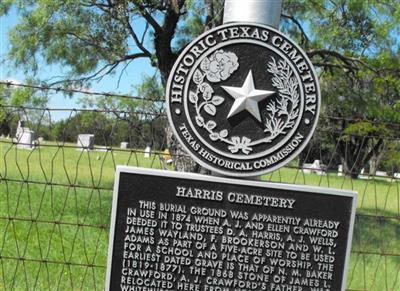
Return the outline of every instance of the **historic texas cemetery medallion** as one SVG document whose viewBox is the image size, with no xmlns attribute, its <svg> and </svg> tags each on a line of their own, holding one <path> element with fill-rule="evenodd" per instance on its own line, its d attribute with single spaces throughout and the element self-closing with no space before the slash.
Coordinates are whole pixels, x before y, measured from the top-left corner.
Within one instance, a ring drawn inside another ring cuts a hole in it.
<svg viewBox="0 0 400 291">
<path fill-rule="evenodd" d="M 292 41 L 275 29 L 257 24 L 240 24 L 236 23 L 220 26 L 203 34 L 191 43 L 179 57 L 170 75 L 167 88 L 167 110 L 170 123 L 176 135 L 185 148 L 199 164 L 218 173 L 235 176 L 249 176 L 262 174 L 283 166 L 296 157 L 307 144 L 313 133 L 318 119 L 320 103 L 320 92 L 316 74 L 310 61 L 302 50 Z"/>
</svg>

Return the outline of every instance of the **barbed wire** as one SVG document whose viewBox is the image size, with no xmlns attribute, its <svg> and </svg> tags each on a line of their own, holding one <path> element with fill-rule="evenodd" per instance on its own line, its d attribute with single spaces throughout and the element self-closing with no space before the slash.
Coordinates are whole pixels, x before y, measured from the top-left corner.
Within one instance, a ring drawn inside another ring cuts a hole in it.
<svg viewBox="0 0 400 291">
<path fill-rule="evenodd" d="M 135 99 L 137 100 L 157 102 L 165 102 L 165 100 L 156 100 L 149 98 L 145 98 L 138 96 L 134 96 L 125 94 L 121 94 L 108 92 L 96 92 L 94 91 L 75 88 L 67 88 L 59 86 L 56 87 L 43 85 L 33 84 L 28 84 L 18 83 L 10 81 L 0 81 L 0 85 L 4 85 L 10 87 L 12 86 L 17 87 L 34 89 L 44 91 L 51 91 L 69 93 L 77 93 L 96 96 L 112 97 L 119 98 Z"/>
<path fill-rule="evenodd" d="M 59 261 L 53 260 L 39 259 L 22 257 L 18 257 L 6 256 L 0 255 L 0 260 L 5 259 L 20 261 L 24 261 L 41 263 L 46 264 L 57 264 L 75 266 L 85 267 L 94 268 L 99 268 L 103 269 L 107 267 L 104 265 L 86 264 L 73 262 L 67 261 Z"/>
<path fill-rule="evenodd" d="M 134 111 L 123 110 L 117 109 L 112 109 L 90 108 L 61 108 L 26 106 L 5 105 L 1 105 L 0 108 L 5 108 L 14 109 L 15 112 L 19 110 L 24 111 L 29 110 L 53 112 L 83 112 L 104 113 L 108 114 L 111 113 L 115 114 L 136 115 L 152 116 L 159 117 L 166 117 L 167 115 L 162 112 L 158 113 L 154 112 L 148 112 L 140 110 L 134 109 Z"/>
<path fill-rule="evenodd" d="M 114 98 L 125 98 L 157 103 L 158 102 L 165 103 L 165 99 L 160 99 L 148 98 L 123 94 L 118 94 L 110 92 L 97 92 L 86 90 L 71 88 L 57 87 L 17 83 L 9 81 L 0 81 L 0 84 L 8 86 L 12 86 L 36 89 L 37 90 L 48 91 L 50 90 L 58 92 L 75 93 L 79 93 L 88 95 L 109 97 Z M 152 116 L 166 116 L 165 112 L 158 113 L 141 111 L 131 111 L 118 109 L 90 108 L 63 108 L 28 106 L 19 106 L 3 104 L 0 107 L 8 108 L 36 110 L 57 111 L 74 111 L 81 112 L 90 111 L 102 113 L 111 113 L 130 114 L 134 113 Z M 345 121 L 352 123 L 363 122 L 367 122 L 373 125 L 386 125 L 400 130 L 400 122 L 395 122 L 375 120 L 364 118 L 356 118 L 321 114 L 320 119 L 328 120 Z"/>
</svg>

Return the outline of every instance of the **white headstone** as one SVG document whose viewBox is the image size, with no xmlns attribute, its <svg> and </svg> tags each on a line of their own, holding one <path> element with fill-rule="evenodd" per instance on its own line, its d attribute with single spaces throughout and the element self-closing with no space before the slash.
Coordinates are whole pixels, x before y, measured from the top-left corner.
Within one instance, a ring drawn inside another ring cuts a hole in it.
<svg viewBox="0 0 400 291">
<path fill-rule="evenodd" d="M 77 146 L 81 149 L 93 149 L 94 143 L 94 134 L 79 134 L 77 140 Z"/>
<path fill-rule="evenodd" d="M 149 158 L 151 153 L 151 149 L 150 146 L 148 146 L 145 148 L 144 155 L 145 158 Z"/>
<path fill-rule="evenodd" d="M 326 174 L 324 168 L 323 170 L 324 166 L 320 163 L 320 160 L 316 160 L 311 164 L 304 163 L 302 167 L 303 174 L 304 173 L 315 173 L 318 175 L 324 175 Z"/>
<path fill-rule="evenodd" d="M 96 151 L 101 152 L 107 152 L 108 148 L 104 146 L 98 146 L 97 148 L 96 146 Z"/>
<path fill-rule="evenodd" d="M 17 147 L 19 148 L 32 149 L 34 146 L 34 131 L 30 130 L 28 127 L 24 127 L 24 125 L 23 121 L 19 121 L 17 127 L 15 139 L 17 143 Z"/>
<path fill-rule="evenodd" d="M 375 175 L 379 177 L 387 177 L 388 176 L 386 171 L 376 171 L 376 174 Z"/>
<path fill-rule="evenodd" d="M 22 131 L 17 139 L 18 142 L 17 146 L 20 148 L 28 148 L 30 149 L 34 147 L 33 139 L 34 132 L 30 130 L 26 130 Z"/>
<path fill-rule="evenodd" d="M 320 162 L 320 160 L 315 160 L 311 166 L 311 168 L 310 166 L 312 172 L 316 173 L 318 175 L 324 175 L 325 173 L 322 168 L 322 166 Z"/>
<path fill-rule="evenodd" d="M 338 166 L 338 176 L 343 176 L 343 165 L 341 164 L 339 165 Z"/>
<path fill-rule="evenodd" d="M 368 180 L 373 178 L 370 176 L 372 175 L 366 174 L 365 168 L 362 168 L 359 175 L 358 176 L 359 180 L 360 179 Z"/>
<path fill-rule="evenodd" d="M 129 144 L 128 142 L 121 142 L 120 147 L 122 149 L 127 149 Z"/>
</svg>

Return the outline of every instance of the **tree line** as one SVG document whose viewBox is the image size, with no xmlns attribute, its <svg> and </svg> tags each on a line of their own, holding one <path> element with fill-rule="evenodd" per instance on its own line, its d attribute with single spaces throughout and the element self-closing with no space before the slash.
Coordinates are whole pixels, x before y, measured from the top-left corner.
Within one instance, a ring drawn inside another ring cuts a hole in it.
<svg viewBox="0 0 400 291">
<path fill-rule="evenodd" d="M 372 174 L 376 171 L 377 165 L 387 160 L 396 161 L 399 129 L 394 125 L 400 123 L 400 41 L 398 37 L 400 30 L 400 3 L 396 0 L 286 0 L 283 6 L 280 29 L 301 45 L 317 69 L 320 79 L 322 95 L 321 121 L 315 140 L 319 146 L 318 153 L 313 149 L 299 161 L 329 155 L 334 159 L 331 164 L 342 164 L 347 175 L 357 175 L 363 168 L 370 166 Z M 158 71 L 157 77 L 146 85 L 148 89 L 162 92 L 171 69 L 178 55 L 192 39 L 206 30 L 221 24 L 224 0 L 175 0 L 155 0 L 106 1 L 100 0 L 42 1 L 8 0 L 0 2 L 0 16 L 8 13 L 13 8 L 21 15 L 18 24 L 9 31 L 10 47 L 8 59 L 13 66 L 26 69 L 26 74 L 34 78 L 38 71 L 50 65 L 62 65 L 64 74 L 58 78 L 46 81 L 68 87 L 87 86 L 118 70 L 138 70 L 134 60 L 145 59 Z M 161 102 L 137 104 L 110 100 L 105 97 L 86 105 L 113 109 L 124 108 L 131 111 L 139 107 L 143 110 L 161 111 Z M 167 137 L 168 146 L 172 152 L 179 153 L 179 147 L 174 141 L 168 127 L 164 124 L 166 131 L 163 135 Z M 104 118 L 124 119 L 124 115 Z M 178 162 L 191 163 L 183 159 Z M 390 158 L 384 158 L 391 151 Z M 142 96 L 157 96 L 151 94 Z"/>
<path fill-rule="evenodd" d="M 165 129 L 168 125 L 161 99 L 160 90 L 154 77 L 146 77 L 137 90 L 141 93 L 154 93 L 153 97 L 140 100 L 123 99 L 110 96 L 106 97 L 96 97 L 94 104 L 90 95 L 82 98 L 82 110 L 70 110 L 70 116 L 61 120 L 53 121 L 51 115 L 55 113 L 46 109 L 48 97 L 36 91 L 0 85 L 0 135 L 5 136 L 15 134 L 15 129 L 19 120 L 27 120 L 26 125 L 35 132 L 35 137 L 41 137 L 48 141 L 72 143 L 76 143 L 79 134 L 94 134 L 94 144 L 101 146 L 108 146 L 119 147 L 121 142 L 128 142 L 131 148 L 142 149 L 148 145 L 157 150 L 164 150 L 167 146 Z M 366 174 L 374 175 L 378 169 L 386 171 L 392 174 L 400 171 L 400 123 L 387 123 L 364 119 L 360 120 L 340 116 L 339 113 L 323 111 L 315 134 L 311 143 L 301 154 L 297 161 L 297 166 L 301 166 L 305 163 L 311 163 L 315 160 L 320 160 L 328 166 L 330 170 L 336 170 L 339 164 L 343 165 L 343 171 L 350 176 L 357 177 L 363 168 Z M 341 102 L 341 114 L 346 103 Z"/>
</svg>

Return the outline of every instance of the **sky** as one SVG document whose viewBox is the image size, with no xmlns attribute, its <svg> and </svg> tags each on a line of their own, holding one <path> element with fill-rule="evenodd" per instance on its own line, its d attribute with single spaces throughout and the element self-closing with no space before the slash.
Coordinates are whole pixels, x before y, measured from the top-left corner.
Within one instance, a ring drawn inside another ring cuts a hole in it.
<svg viewBox="0 0 400 291">
<path fill-rule="evenodd" d="M 131 63 L 122 75 L 121 80 L 118 87 L 118 80 L 122 69 L 121 65 L 114 75 L 105 77 L 99 82 L 94 82 L 89 90 L 97 92 L 110 92 L 123 94 L 136 95 L 135 87 L 140 83 L 144 74 L 152 75 L 156 71 L 151 66 L 147 59 L 138 59 Z M 10 81 L 24 83 L 25 79 L 25 74 L 21 68 L 16 68 L 9 62 L 5 62 L 10 45 L 7 34 L 10 29 L 18 23 L 19 16 L 13 8 L 8 15 L 0 17 L 0 80 L 8 80 Z M 61 94 L 52 94 L 48 106 L 50 108 L 77 108 L 82 107 L 77 103 L 79 95 L 73 98 L 66 97 Z M 47 66 L 43 65 L 39 71 L 39 79 L 44 80 L 62 74 L 62 68 L 59 66 Z M 57 120 L 68 117 L 70 112 L 69 111 L 54 112 L 54 119 Z M 141 22 L 137 25 L 143 25 Z"/>
</svg>

